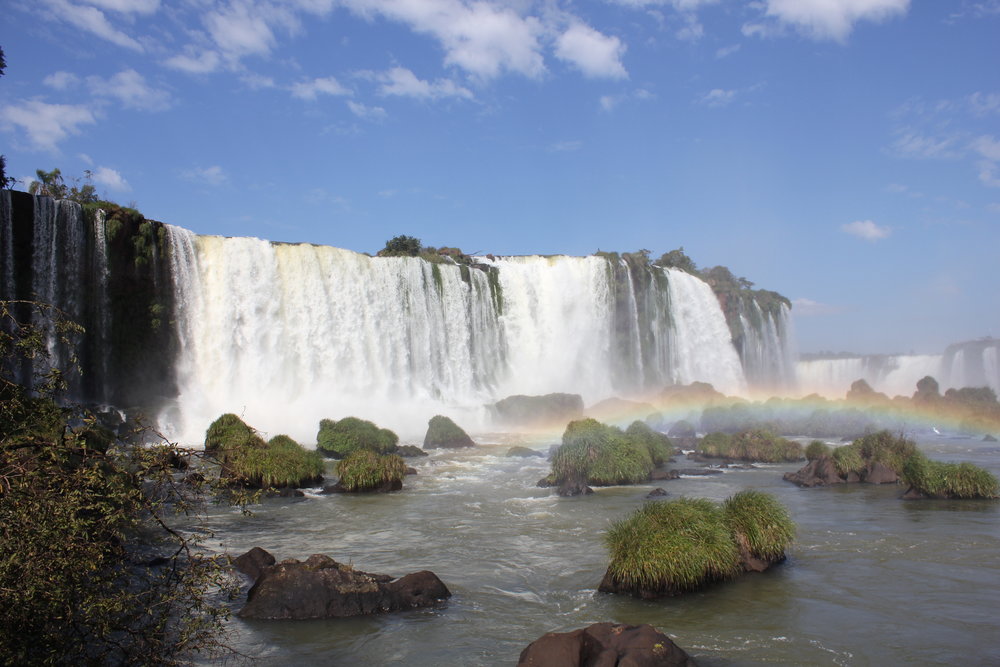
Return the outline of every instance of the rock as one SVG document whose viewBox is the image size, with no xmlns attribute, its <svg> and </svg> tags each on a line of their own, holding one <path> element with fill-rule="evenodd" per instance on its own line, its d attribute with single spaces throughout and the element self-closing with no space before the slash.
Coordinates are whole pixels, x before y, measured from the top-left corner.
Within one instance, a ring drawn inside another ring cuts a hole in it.
<svg viewBox="0 0 1000 667">
<path fill-rule="evenodd" d="M 685 420 L 681 420 L 672 425 L 667 433 L 668 437 L 672 438 L 696 438 L 697 434 L 694 426 L 689 422 Z"/>
<path fill-rule="evenodd" d="M 428 456 L 429 454 L 421 448 L 411 445 L 403 445 L 397 447 L 393 453 L 405 458 L 413 457 Z"/>
<path fill-rule="evenodd" d="M 476 444 L 466 432 L 447 416 L 436 415 L 428 421 L 428 428 L 423 443 L 423 448 L 452 448 L 471 447 Z"/>
<path fill-rule="evenodd" d="M 304 497 L 305 494 L 301 491 L 292 487 L 282 487 L 275 489 L 269 489 L 265 495 L 269 498 L 279 497 L 283 498 L 298 497 Z"/>
<path fill-rule="evenodd" d="M 529 428 L 550 426 L 554 424 L 565 424 L 582 416 L 584 407 L 582 396 L 576 394 L 555 393 L 540 396 L 512 395 L 487 407 L 495 424 L 500 426 Z"/>
<path fill-rule="evenodd" d="M 276 562 L 274 556 L 262 548 L 255 547 L 232 560 L 233 564 L 238 571 L 250 577 L 251 580 L 256 581 L 264 570 L 272 565 Z"/>
<path fill-rule="evenodd" d="M 654 499 L 666 497 L 669 495 L 667 491 L 661 487 L 658 487 L 646 495 L 646 499 Z"/>
<path fill-rule="evenodd" d="M 887 466 L 879 462 L 874 462 L 869 465 L 865 474 L 863 481 L 867 483 L 876 484 L 898 483 L 899 479 L 897 473 Z"/>
<path fill-rule="evenodd" d="M 996 437 L 991 434 L 986 434 L 983 438 L 983 442 L 996 442 L 998 441 Z"/>
<path fill-rule="evenodd" d="M 564 497 L 569 497 L 579 495 L 588 495 L 594 493 L 593 489 L 586 484 L 586 480 L 578 479 L 567 480 L 560 485 L 557 491 L 558 495 Z"/>
<path fill-rule="evenodd" d="M 387 493 L 401 490 L 403 485 L 401 480 L 390 480 L 375 488 L 365 490 L 365 492 Z M 323 487 L 322 493 L 326 495 L 337 493 L 357 493 L 348 490 L 342 486 L 339 480 L 336 484 Z"/>
<path fill-rule="evenodd" d="M 687 476 L 706 476 L 719 474 L 723 474 L 723 470 L 715 468 L 686 468 L 674 471 L 680 476 L 686 475 Z"/>
<path fill-rule="evenodd" d="M 405 471 L 406 476 L 407 475 L 416 475 L 419 473 L 418 472 L 415 468 L 411 467 L 407 467 Z"/>
<path fill-rule="evenodd" d="M 537 457 L 545 458 L 546 454 L 542 452 L 521 446 L 514 446 L 509 449 L 506 454 L 507 457 L 518 457 L 522 458 Z"/>
<path fill-rule="evenodd" d="M 680 473 L 676 470 L 654 470 L 650 475 L 650 480 L 654 481 L 672 480 L 680 478 Z"/>
<path fill-rule="evenodd" d="M 637 626 L 610 623 L 606 622 L 565 633 L 548 633 L 533 642 L 520 653 L 518 667 L 616 667 L 693 667 L 697 664 L 668 637 L 648 624 Z"/>
<path fill-rule="evenodd" d="M 247 602 L 237 615 L 243 618 L 266 619 L 300 619 L 333 618 L 382 613 L 434 605 L 451 596 L 450 592 L 437 576 L 427 570 L 409 574 L 397 580 L 382 574 L 371 574 L 355 570 L 349 565 L 338 563 L 327 555 L 315 554 L 304 562 L 290 559 L 264 569 L 248 594 Z"/>
<path fill-rule="evenodd" d="M 801 487 L 812 487 L 844 483 L 844 479 L 839 476 L 834 460 L 829 456 L 823 456 L 809 462 L 797 472 L 789 472 L 784 474 L 783 479 L 796 484 Z"/>
</svg>

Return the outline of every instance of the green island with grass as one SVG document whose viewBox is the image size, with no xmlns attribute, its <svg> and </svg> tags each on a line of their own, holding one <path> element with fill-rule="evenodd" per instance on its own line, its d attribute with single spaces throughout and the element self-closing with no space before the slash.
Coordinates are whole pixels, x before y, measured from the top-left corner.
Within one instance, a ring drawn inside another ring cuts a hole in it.
<svg viewBox="0 0 1000 667">
<path fill-rule="evenodd" d="M 351 492 L 389 491 L 402 489 L 402 481 L 406 474 L 406 464 L 400 456 L 393 454 L 381 454 L 370 449 L 361 448 L 350 453 L 337 463 L 336 470 L 339 477 L 338 490 Z"/>
<path fill-rule="evenodd" d="M 802 446 L 798 443 L 775 435 L 768 430 L 760 428 L 750 428 L 731 435 L 720 432 L 709 433 L 699 442 L 696 448 L 697 453 L 705 457 L 771 463 L 798 461 L 804 458 Z"/>
<path fill-rule="evenodd" d="M 694 590 L 715 582 L 729 580 L 746 571 L 761 571 L 784 560 L 786 549 L 794 538 L 795 528 L 786 509 L 771 495 L 755 490 L 746 490 L 733 495 L 720 505 L 708 499 L 685 498 L 647 503 L 628 517 L 613 524 L 604 539 L 612 561 L 598 589 L 603 592 L 624 593 L 646 599 L 677 595 Z"/>
<path fill-rule="evenodd" d="M 346 417 L 338 421 L 324 419 L 320 421 L 317 437 L 317 450 L 324 456 L 340 459 L 359 449 L 368 449 L 381 454 L 388 454 L 396 451 L 399 440 L 397 434 L 388 429 L 378 427 L 373 422 L 354 417 Z"/>
<path fill-rule="evenodd" d="M 316 485 L 322 481 L 324 467 L 322 457 L 319 453 L 306 449 L 286 435 L 278 435 L 267 441 L 235 414 L 227 413 L 216 419 L 206 431 L 205 451 L 217 458 L 221 465 L 221 476 L 232 485 L 256 489 L 297 488 Z"/>
</svg>

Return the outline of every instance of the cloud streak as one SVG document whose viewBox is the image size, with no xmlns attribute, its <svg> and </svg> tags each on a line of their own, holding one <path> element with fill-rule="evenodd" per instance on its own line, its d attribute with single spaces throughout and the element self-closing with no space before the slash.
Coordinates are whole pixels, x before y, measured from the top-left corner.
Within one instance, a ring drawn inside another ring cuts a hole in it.
<svg viewBox="0 0 1000 667">
<path fill-rule="evenodd" d="M 890 227 L 880 226 L 870 220 L 864 220 L 862 221 L 856 221 L 842 225 L 840 229 L 844 232 L 870 242 L 881 240 L 889 237 L 891 233 Z"/>
</svg>

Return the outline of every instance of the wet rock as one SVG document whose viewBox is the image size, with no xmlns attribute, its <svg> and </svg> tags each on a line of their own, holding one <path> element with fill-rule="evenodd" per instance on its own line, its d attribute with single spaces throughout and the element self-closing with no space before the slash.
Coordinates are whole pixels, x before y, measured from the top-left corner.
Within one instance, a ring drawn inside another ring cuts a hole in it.
<svg viewBox="0 0 1000 667">
<path fill-rule="evenodd" d="M 863 481 L 867 483 L 876 484 L 898 483 L 899 478 L 896 472 L 887 466 L 879 462 L 874 462 L 869 465 L 866 471 Z"/>
<path fill-rule="evenodd" d="M 697 664 L 666 635 L 647 624 L 636 626 L 604 622 L 566 633 L 548 633 L 530 644 L 520 655 L 517 667 L 578 667 L 582 666 L 605 667 L 693 667 Z"/>
<path fill-rule="evenodd" d="M 789 472 L 784 474 L 783 479 L 806 488 L 844 483 L 844 479 L 839 476 L 834 460 L 829 456 L 823 456 L 809 462 L 797 472 Z"/>
<path fill-rule="evenodd" d="M 656 499 L 663 498 L 669 496 L 669 493 L 660 486 L 649 493 L 645 497 L 648 499 Z"/>
<path fill-rule="evenodd" d="M 256 581 L 264 570 L 272 565 L 276 562 L 275 557 L 261 547 L 255 547 L 232 560 L 233 564 L 238 571 L 248 576 L 252 581 Z"/>
<path fill-rule="evenodd" d="M 588 495 L 594 493 L 593 489 L 586 484 L 586 480 L 580 479 L 565 480 L 559 487 L 557 491 L 558 495 L 564 497 L 569 497 L 579 495 Z"/>
<path fill-rule="evenodd" d="M 652 481 L 674 480 L 680 478 L 680 473 L 676 470 L 672 469 L 670 470 L 655 470 L 651 472 L 649 479 Z"/>
<path fill-rule="evenodd" d="M 544 458 L 546 455 L 545 453 L 522 446 L 514 446 L 509 449 L 506 454 L 507 457 L 518 457 L 523 458 L 536 457 L 540 457 Z"/>
<path fill-rule="evenodd" d="M 475 443 L 468 434 L 451 419 L 442 415 L 436 415 L 429 420 L 423 444 L 424 449 L 431 448 L 459 448 L 475 446 Z"/>
<path fill-rule="evenodd" d="M 390 480 L 377 487 L 365 490 L 364 493 L 387 493 L 401 490 L 403 487 L 401 480 Z M 333 485 L 323 487 L 322 494 L 327 495 L 337 493 L 359 493 L 356 491 L 351 491 L 343 487 L 339 481 Z"/>
<path fill-rule="evenodd" d="M 986 434 L 983 438 L 983 442 L 996 442 L 998 441 L 996 437 L 991 434 Z"/>
<path fill-rule="evenodd" d="M 687 468 L 676 470 L 676 472 L 682 476 L 706 476 L 719 474 L 723 474 L 723 470 L 716 468 Z"/>
<path fill-rule="evenodd" d="M 352 566 L 339 563 L 328 556 L 315 553 L 304 562 L 292 559 L 265 568 L 248 594 L 247 602 L 237 615 L 243 618 L 266 619 L 305 619 L 345 617 L 389 612 L 435 605 L 451 596 L 450 592 L 437 576 L 426 570 L 409 574 L 398 579 L 382 574 L 372 574 L 354 570 Z"/>
<path fill-rule="evenodd" d="M 425 456 L 430 455 L 425 450 L 413 445 L 403 445 L 397 447 L 393 453 L 405 458 Z"/>
</svg>

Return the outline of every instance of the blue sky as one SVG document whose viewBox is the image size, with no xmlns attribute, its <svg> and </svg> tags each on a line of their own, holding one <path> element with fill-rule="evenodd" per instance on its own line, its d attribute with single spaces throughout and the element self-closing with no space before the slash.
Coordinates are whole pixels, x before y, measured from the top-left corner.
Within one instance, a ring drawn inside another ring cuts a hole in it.
<svg viewBox="0 0 1000 667">
<path fill-rule="evenodd" d="M 395 234 L 412 234 L 430 245 L 501 254 L 584 254 L 604 250 L 664 252 L 682 246 L 699 266 L 727 265 L 739 276 L 791 297 L 802 351 L 847 350 L 863 353 L 938 352 L 950 343 L 1000 332 L 1000 0 L 600 0 L 584 3 L 544 0 L 5 0 L 0 36 L 8 67 L 0 83 L 0 147 L 12 176 L 29 181 L 35 169 L 59 167 L 67 177 L 91 171 L 100 192 L 117 201 L 136 204 L 147 216 L 204 233 L 320 243 L 373 253 Z"/>
</svg>

